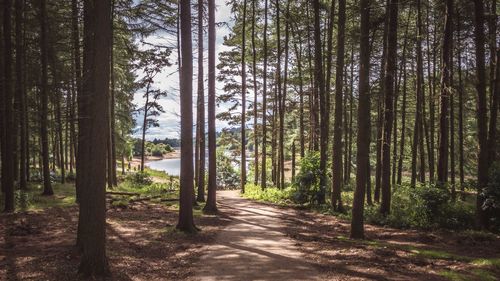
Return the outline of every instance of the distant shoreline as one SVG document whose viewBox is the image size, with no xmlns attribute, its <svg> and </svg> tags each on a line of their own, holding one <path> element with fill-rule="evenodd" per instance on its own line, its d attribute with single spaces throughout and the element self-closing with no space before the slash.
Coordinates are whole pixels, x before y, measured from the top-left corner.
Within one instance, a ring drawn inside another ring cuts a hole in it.
<svg viewBox="0 0 500 281">
<path fill-rule="evenodd" d="M 164 157 L 154 156 L 146 156 L 145 159 L 145 164 L 152 162 L 168 159 L 176 159 L 180 158 L 180 150 L 175 150 L 172 152 L 170 152 L 164 155 L 162 156 Z M 131 159 L 130 164 L 134 167 L 140 166 L 141 162 L 141 157 L 139 156 L 134 156 L 132 160 Z"/>
</svg>

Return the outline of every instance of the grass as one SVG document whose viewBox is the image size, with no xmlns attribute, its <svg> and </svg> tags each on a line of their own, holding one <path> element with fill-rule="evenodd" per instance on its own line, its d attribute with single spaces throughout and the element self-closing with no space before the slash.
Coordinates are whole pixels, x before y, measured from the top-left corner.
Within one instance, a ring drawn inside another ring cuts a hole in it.
<svg viewBox="0 0 500 281">
<path fill-rule="evenodd" d="M 27 191 L 16 190 L 15 194 L 16 202 L 15 210 L 23 212 L 28 211 L 39 211 L 48 208 L 55 207 L 59 207 L 63 208 L 75 205 L 75 188 L 73 183 L 59 184 L 61 183 L 52 183 L 52 187 L 54 192 L 54 196 L 42 196 L 43 186 L 40 184 L 31 183 L 29 186 Z M 0 195 L 0 203 L 2 207 L 4 203 L 3 195 Z"/>
</svg>

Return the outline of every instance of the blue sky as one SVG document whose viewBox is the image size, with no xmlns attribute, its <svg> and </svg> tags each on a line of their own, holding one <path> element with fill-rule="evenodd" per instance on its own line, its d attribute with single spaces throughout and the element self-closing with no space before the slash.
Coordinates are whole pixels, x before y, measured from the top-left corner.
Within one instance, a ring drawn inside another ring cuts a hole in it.
<svg viewBox="0 0 500 281">
<path fill-rule="evenodd" d="M 155 79 L 155 87 L 162 89 L 168 93 L 167 97 L 160 100 L 160 104 L 162 105 L 166 112 L 160 115 L 158 119 L 160 126 L 155 128 L 148 129 L 146 138 L 150 140 L 157 138 L 178 138 L 180 134 L 179 97 L 179 80 L 177 70 L 177 65 L 173 63 L 173 66 L 165 68 Z M 216 6 L 216 22 L 225 22 L 228 24 L 217 28 L 216 33 L 217 38 L 216 43 L 216 51 L 217 55 L 216 64 L 219 62 L 218 57 L 219 52 L 227 50 L 227 47 L 223 46 L 223 39 L 230 31 L 228 26 L 232 26 L 232 18 L 230 6 L 226 5 L 225 0 L 215 0 Z M 193 69 L 194 74 L 193 79 L 193 110 L 194 120 L 196 120 L 196 104 L 197 59 L 198 55 L 196 42 L 193 42 L 193 54 L 194 58 Z M 175 46 L 176 39 L 171 36 L 154 35 L 147 39 L 146 42 Z M 137 92 L 134 96 L 134 101 L 139 107 L 143 106 L 143 92 Z M 204 59 L 205 63 L 205 91 L 207 88 L 206 72 L 207 66 L 207 54 L 206 49 L 207 45 L 205 37 L 204 47 L 205 47 Z M 170 58 L 172 63 L 177 61 L 177 51 L 174 50 Z M 219 105 L 217 108 L 217 113 L 225 111 L 228 105 Z M 220 82 L 216 82 L 216 92 L 218 93 L 222 91 L 223 86 Z M 218 131 L 227 125 L 218 121 L 217 125 Z M 140 129 L 142 124 L 138 124 L 135 130 Z M 139 137 L 141 133 L 137 132 L 133 135 Z"/>
</svg>

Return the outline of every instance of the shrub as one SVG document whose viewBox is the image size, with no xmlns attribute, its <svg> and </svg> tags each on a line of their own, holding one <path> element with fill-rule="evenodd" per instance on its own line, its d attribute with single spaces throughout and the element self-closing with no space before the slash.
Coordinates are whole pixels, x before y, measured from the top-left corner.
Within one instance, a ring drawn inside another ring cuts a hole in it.
<svg viewBox="0 0 500 281">
<path fill-rule="evenodd" d="M 287 205 L 293 203 L 291 200 L 295 191 L 292 187 L 288 187 L 284 189 L 279 189 L 275 187 L 269 187 L 263 190 L 262 190 L 261 186 L 256 185 L 252 184 L 247 184 L 245 187 L 244 197 L 256 200 L 264 201 L 282 205 Z"/>
<path fill-rule="evenodd" d="M 326 188 L 320 186 L 321 171 L 320 168 L 320 152 L 311 152 L 307 154 L 301 159 L 299 164 L 300 168 L 299 172 L 296 177 L 293 186 L 295 190 L 293 197 L 295 201 L 300 204 L 310 203 L 314 203 L 320 196 L 324 196 Z"/>
<path fill-rule="evenodd" d="M 217 164 L 217 174 L 216 172 L 217 187 L 223 189 L 234 189 L 238 188 L 239 184 L 240 178 L 238 173 L 234 167 L 233 161 L 221 150 L 217 150 L 217 156 L 216 154 Z"/>
<path fill-rule="evenodd" d="M 148 173 L 144 172 L 136 172 L 138 173 L 133 173 L 127 176 L 127 180 L 133 184 L 131 185 L 137 186 L 150 185 L 154 182 L 153 181 L 151 177 Z"/>
<path fill-rule="evenodd" d="M 411 228 L 431 229 L 436 228 L 459 229 L 467 229 L 474 225 L 474 207 L 462 201 L 452 201 L 451 196 L 448 190 L 429 185 L 418 186 L 414 188 L 408 185 L 396 186 L 393 194 L 392 205 L 390 214 L 386 216 L 382 216 L 379 212 L 378 206 L 368 206 L 365 213 L 365 217 L 368 222 L 378 224 L 401 228 Z"/>
<path fill-rule="evenodd" d="M 490 216 L 491 221 L 491 225 L 495 228 L 500 229 L 500 162 L 496 162 L 492 164 L 489 173 L 489 182 L 487 186 L 483 190 L 481 194 L 484 198 L 484 202 L 482 207 Z"/>
</svg>

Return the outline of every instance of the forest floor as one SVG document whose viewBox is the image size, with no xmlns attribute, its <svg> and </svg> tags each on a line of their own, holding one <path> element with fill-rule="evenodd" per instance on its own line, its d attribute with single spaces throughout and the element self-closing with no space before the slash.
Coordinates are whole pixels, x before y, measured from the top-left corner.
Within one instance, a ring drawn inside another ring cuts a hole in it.
<svg viewBox="0 0 500 281">
<path fill-rule="evenodd" d="M 217 193 L 220 213 L 216 216 L 202 214 L 199 207 L 195 207 L 195 222 L 203 230 L 195 235 L 185 235 L 174 230 L 177 219 L 177 205 L 167 205 L 151 201 L 136 201 L 124 206 L 110 204 L 107 211 L 108 233 L 107 248 L 113 280 L 322 280 L 500 280 L 500 237 L 478 232 L 464 232 L 403 230 L 370 225 L 366 225 L 366 240 L 352 240 L 348 238 L 350 226 L 348 222 L 330 215 L 323 215 L 316 212 L 272 205 L 241 198 L 237 191 L 221 191 Z M 61 195 L 42 199 L 61 202 L 37 209 L 29 209 L 15 214 L 0 214 L 0 280 L 78 280 L 77 271 L 79 257 L 74 248 L 77 225 L 77 207 Z M 64 186 L 55 192 L 62 195 Z"/>
<path fill-rule="evenodd" d="M 123 206 L 108 205 L 107 216 L 107 252 L 112 273 L 111 280 L 182 280 L 193 275 L 192 263 L 201 256 L 202 246 L 212 243 L 217 232 L 229 223 L 225 216 L 202 215 L 199 207 L 195 207 L 195 221 L 202 231 L 195 235 L 186 235 L 175 230 L 178 217 L 177 212 L 177 205 L 170 206 L 163 204 L 145 201 L 139 201 Z M 57 207 L 44 207 L 40 209 L 32 209 L 12 214 L 0 214 L 0 280 L 79 280 L 77 273 L 80 258 L 74 248 L 77 228 L 78 210 L 74 204 L 52 204 Z M 57 201 L 63 200 L 62 196 L 58 195 L 43 199 Z"/>
<path fill-rule="evenodd" d="M 370 225 L 366 226 L 366 240 L 352 240 L 348 238 L 350 223 L 337 218 L 308 211 L 282 207 L 241 198 L 237 191 L 224 191 L 219 193 L 219 206 L 222 213 L 230 218 L 232 223 L 219 232 L 215 241 L 203 251 L 208 253 L 199 260 L 195 276 L 191 280 L 500 280 L 500 237 L 490 234 L 470 232 L 461 233 L 445 232 L 429 232 L 413 230 L 401 230 Z"/>
</svg>

